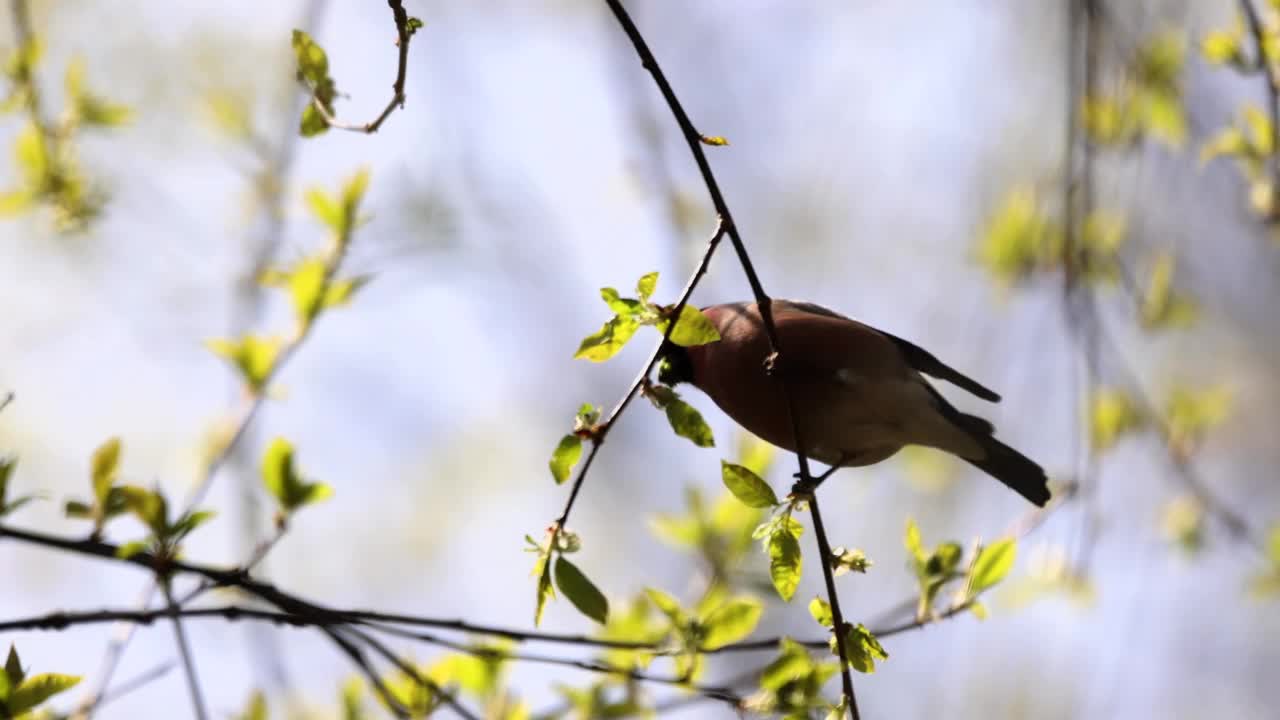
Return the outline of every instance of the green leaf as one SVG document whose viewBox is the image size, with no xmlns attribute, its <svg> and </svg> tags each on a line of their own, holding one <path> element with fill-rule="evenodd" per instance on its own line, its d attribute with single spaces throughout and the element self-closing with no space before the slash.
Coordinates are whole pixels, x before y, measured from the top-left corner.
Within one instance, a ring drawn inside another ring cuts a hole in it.
<svg viewBox="0 0 1280 720">
<path fill-rule="evenodd" d="M 320 188 L 312 188 L 304 191 L 304 200 L 314 216 L 324 224 L 337 232 L 343 232 L 346 224 L 346 217 L 341 205 L 326 191 Z"/>
<path fill-rule="evenodd" d="M 748 636 L 755 630 L 763 611 L 763 604 L 754 598 L 738 597 L 725 603 L 708 615 L 702 624 L 704 633 L 702 644 L 702 649 L 711 650 L 740 641 Z"/>
<path fill-rule="evenodd" d="M 309 34 L 301 30 L 295 29 L 292 34 L 292 46 L 295 53 L 298 74 L 306 81 L 314 86 L 322 85 L 328 78 L 329 70 L 327 55 L 321 46 L 314 42 Z"/>
<path fill-rule="evenodd" d="M 21 684 L 25 676 L 18 653 L 15 645 L 11 643 L 10 649 L 5 662 L 4 671 L 9 683 L 10 688 L 16 687 Z"/>
<path fill-rule="evenodd" d="M 606 598 L 594 584 L 573 564 L 562 556 L 558 556 L 555 565 L 555 581 L 558 588 L 580 612 L 601 624 L 607 623 L 608 615 L 608 603 Z"/>
<path fill-rule="evenodd" d="M 656 608 L 670 619 L 672 623 L 678 626 L 685 624 L 685 615 L 678 602 L 674 597 L 662 590 L 650 587 L 646 587 L 644 591 L 646 595 Z"/>
<path fill-rule="evenodd" d="M 69 675 L 52 673 L 45 673 L 27 678 L 11 690 L 9 698 L 6 704 L 8 712 L 14 715 L 19 716 L 37 707 L 50 698 L 75 686 L 80 682 L 81 677 Z"/>
<path fill-rule="evenodd" d="M 236 720 L 268 720 L 268 706 L 266 698 L 263 692 L 259 690 L 255 690 L 251 695 L 245 710 L 236 716 Z"/>
<path fill-rule="evenodd" d="M 281 344 L 278 338 L 266 338 L 253 335 L 247 335 L 238 340 L 215 339 L 207 341 L 206 345 L 212 352 L 225 359 L 238 369 L 249 388 L 256 394 L 263 390 L 269 374 L 273 369 L 281 348 Z"/>
<path fill-rule="evenodd" d="M 294 448 L 284 437 L 277 437 L 269 446 L 262 461 L 262 474 L 264 486 L 277 502 L 282 512 L 289 514 L 306 505 L 324 500 L 332 496 L 333 492 L 331 487 L 323 483 L 306 481 L 297 470 L 294 460 Z"/>
<path fill-rule="evenodd" d="M 413 37 L 416 33 L 416 32 L 424 27 L 425 23 L 419 18 L 410 16 L 407 20 L 405 30 L 407 37 Z"/>
<path fill-rule="evenodd" d="M 779 501 L 771 487 L 761 478 L 744 466 L 722 461 L 722 480 L 724 484 L 735 497 L 745 505 L 755 508 L 766 508 L 778 505 Z"/>
<path fill-rule="evenodd" d="M 953 572 L 958 566 L 963 554 L 963 548 L 956 542 L 947 542 L 939 545 L 926 563 L 925 572 L 931 576 L 946 576 Z"/>
<path fill-rule="evenodd" d="M 679 398 L 675 398 L 665 406 L 665 412 L 670 425 L 676 434 L 689 440 L 699 447 L 713 447 L 715 443 L 711 429 L 697 410 Z"/>
<path fill-rule="evenodd" d="M 327 287 L 322 309 L 341 306 L 347 304 L 358 290 L 364 287 L 371 279 L 367 274 L 347 279 L 331 281 Z"/>
<path fill-rule="evenodd" d="M 106 441 L 95 450 L 91 459 L 91 480 L 96 502 L 101 505 L 105 505 L 110 488 L 115 484 L 118 475 L 119 463 L 121 452 L 121 440 L 117 437 L 112 437 Z"/>
<path fill-rule="evenodd" d="M 1145 421 L 1136 404 L 1128 394 L 1121 390 L 1110 388 L 1102 388 L 1095 391 L 1091 399 L 1090 434 L 1092 445 L 1097 451 L 1105 450 L 1113 446 L 1122 435 L 1138 430 L 1144 425 Z"/>
<path fill-rule="evenodd" d="M 536 628 L 540 623 L 547 603 L 555 595 L 551 572 L 549 549 L 543 549 L 540 553 L 534 568 L 533 574 L 538 578 L 537 583 L 535 613 L 534 622 Z"/>
<path fill-rule="evenodd" d="M 145 525 L 149 528 L 157 538 L 165 536 L 169 528 L 167 520 L 167 502 L 163 494 L 156 490 L 150 490 L 137 486 L 126 486 L 121 489 L 126 507 Z"/>
<path fill-rule="evenodd" d="M 762 689 L 769 691 L 778 691 L 788 684 L 808 674 L 814 665 L 808 649 L 791 639 L 784 637 L 780 643 L 780 655 L 761 671 L 759 683 Z"/>
<path fill-rule="evenodd" d="M 1175 327 L 1187 327 L 1194 322 L 1198 314 L 1198 310 L 1194 302 L 1184 296 L 1174 292 L 1172 285 L 1176 261 L 1172 254 L 1166 251 L 1158 256 L 1151 271 L 1140 309 L 1140 317 L 1143 327 L 1149 329 L 1157 329 Z"/>
<path fill-rule="evenodd" d="M 832 550 L 831 561 L 835 577 L 851 571 L 865 574 L 873 562 L 868 559 L 863 551 L 858 549 L 849 549 L 842 547 L 838 547 Z"/>
<path fill-rule="evenodd" d="M 322 298 L 329 269 L 325 261 L 317 256 L 303 260 L 288 273 L 288 285 L 295 312 L 300 323 L 305 325 L 311 322 L 318 313 L 322 304 Z"/>
<path fill-rule="evenodd" d="M 1241 34 L 1237 32 L 1223 31 L 1209 31 L 1203 38 L 1200 45 L 1201 53 L 1210 64 L 1228 64 L 1238 66 L 1242 65 L 1245 61 L 1241 43 Z"/>
<path fill-rule="evenodd" d="M 64 511 L 67 518 L 88 519 L 93 517 L 93 508 L 87 504 L 80 501 L 70 500 L 65 503 Z"/>
<path fill-rule="evenodd" d="M 132 112 L 127 106 L 112 103 L 87 91 L 84 81 L 85 65 L 83 58 L 76 57 L 68 65 L 65 78 L 66 94 L 76 120 L 90 126 L 111 127 L 126 124 L 131 118 Z"/>
<path fill-rule="evenodd" d="M 830 604 L 821 598 L 815 596 L 808 606 L 809 611 L 814 620 L 824 627 L 829 628 L 833 627 L 834 623 L 832 611 Z"/>
<path fill-rule="evenodd" d="M 309 102 L 303 109 L 301 119 L 299 125 L 299 132 L 302 137 L 313 137 L 322 134 L 328 130 L 329 124 L 321 112 Z"/>
<path fill-rule="evenodd" d="M 911 556 L 918 566 L 922 567 L 927 561 L 927 556 L 923 548 L 922 540 L 919 528 L 914 519 L 908 517 L 904 541 L 905 546 Z"/>
<path fill-rule="evenodd" d="M 348 179 L 342 189 L 342 196 L 343 206 L 348 228 L 356 222 L 359 206 L 367 191 L 370 179 L 370 172 L 368 168 L 361 168 Z"/>
<path fill-rule="evenodd" d="M 147 551 L 150 546 L 149 542 L 145 540 L 139 540 L 130 542 L 120 545 L 117 549 L 115 555 L 118 559 L 126 560 L 140 553 Z"/>
<path fill-rule="evenodd" d="M 549 466 L 556 484 L 563 484 L 570 476 L 572 470 L 581 457 L 583 451 L 581 438 L 573 434 L 567 434 L 561 438 L 550 459 Z"/>
<path fill-rule="evenodd" d="M 636 291 L 640 301 L 645 304 L 650 298 L 656 289 L 659 273 L 656 271 L 641 276 L 637 282 Z"/>
<path fill-rule="evenodd" d="M 864 625 L 860 623 L 856 625 L 846 624 L 845 648 L 848 655 L 845 659 L 851 668 L 861 673 L 873 673 L 875 669 L 875 661 L 888 659 L 887 653 L 875 637 Z M 833 635 L 829 643 L 833 653 L 839 656 L 837 640 Z"/>
<path fill-rule="evenodd" d="M 585 359 L 595 362 L 604 362 L 619 352 L 635 333 L 639 327 L 639 323 L 631 317 L 615 316 L 603 325 L 599 331 L 583 339 L 574 357 L 580 359 Z"/>
<path fill-rule="evenodd" d="M 700 135 L 700 140 L 703 144 L 716 147 L 729 145 L 729 141 L 722 136 L 714 136 Z"/>
<path fill-rule="evenodd" d="M 798 587 L 801 578 L 802 568 L 801 553 L 797 537 L 787 530 L 776 530 L 769 536 L 768 553 L 770 560 L 770 575 L 772 582 L 780 597 L 786 601 L 790 600 Z"/>
<path fill-rule="evenodd" d="M 698 346 L 718 341 L 720 336 L 713 323 L 697 307 L 687 304 L 682 308 L 679 320 L 669 336 L 671 342 L 684 347 Z M 659 324 L 659 329 L 665 332 L 665 322 Z"/>
<path fill-rule="evenodd" d="M 1008 573 L 1012 567 L 1016 556 L 1016 541 L 1012 538 L 1006 538 L 984 547 L 980 550 L 971 570 L 969 582 L 969 596 L 974 597 L 1001 581 Z"/>
<path fill-rule="evenodd" d="M 191 511 L 180 518 L 169 530 L 168 536 L 173 541 L 178 541 L 182 539 L 201 525 L 210 520 L 217 515 L 215 511 Z"/>
<path fill-rule="evenodd" d="M 601 288 L 601 297 L 613 312 L 619 316 L 628 317 L 634 316 L 640 313 L 644 310 L 644 304 L 642 301 L 630 298 L 622 298 L 616 289 L 609 287 Z"/>
</svg>

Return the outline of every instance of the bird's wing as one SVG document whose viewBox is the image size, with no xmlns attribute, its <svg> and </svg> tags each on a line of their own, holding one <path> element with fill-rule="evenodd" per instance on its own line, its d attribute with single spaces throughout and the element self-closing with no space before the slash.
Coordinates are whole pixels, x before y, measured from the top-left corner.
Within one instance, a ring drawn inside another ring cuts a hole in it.
<svg viewBox="0 0 1280 720">
<path fill-rule="evenodd" d="M 895 344 L 902 353 L 908 364 L 921 373 L 949 382 L 985 400 L 998 403 L 1001 399 L 1000 395 L 942 362 L 929 352 L 910 342 L 883 331 L 878 331 Z"/>
</svg>

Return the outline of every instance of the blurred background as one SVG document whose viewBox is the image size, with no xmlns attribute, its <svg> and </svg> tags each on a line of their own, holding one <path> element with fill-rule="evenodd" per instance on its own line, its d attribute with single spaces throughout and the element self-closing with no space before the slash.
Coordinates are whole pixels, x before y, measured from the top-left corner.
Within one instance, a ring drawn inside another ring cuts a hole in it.
<svg viewBox="0 0 1280 720">
<path fill-rule="evenodd" d="M 295 131 L 305 92 L 294 80 L 290 30 L 305 27 L 328 51 L 342 119 L 365 122 L 383 109 L 396 71 L 395 30 L 383 2 L 104 3 L 32 1 L 31 23 L 45 50 L 34 72 L 47 119 L 62 113 L 65 68 L 81 57 L 88 88 L 131 111 L 129 123 L 76 133 L 73 146 L 86 183 L 103 192 L 101 211 L 75 225 L 44 202 L 0 223 L 0 389 L 17 397 L 0 415 L 0 448 L 20 457 L 9 491 L 48 495 L 3 522 L 80 538 L 86 525 L 62 517 L 63 500 L 88 494 L 89 455 L 110 435 L 123 440 L 123 476 L 182 496 L 199 477 L 209 439 L 243 402 L 236 374 L 204 346 L 206 339 L 289 328 L 288 298 L 253 283 L 265 262 L 290 263 L 324 243 L 325 229 L 305 211 L 301 192 L 371 169 L 367 224 L 357 232 L 346 269 L 373 276 L 349 306 L 327 313 L 278 379 L 275 392 L 205 502 L 220 515 L 189 540 L 187 557 L 234 565 L 267 533 L 272 509 L 259 488 L 258 457 L 274 436 L 292 440 L 304 473 L 333 485 L 336 497 L 301 514 L 264 565 L 273 583 L 327 603 L 531 628 L 534 591 L 523 535 L 542 536 L 568 492 L 548 478 L 546 459 L 582 402 L 613 406 L 657 339 L 649 330 L 606 365 L 572 359 L 577 343 L 609 317 L 597 291 L 660 270 L 658 301 L 673 303 L 715 223 L 704 188 L 671 117 L 603 3 L 580 0 L 451 3 L 408 0 L 406 10 L 425 21 L 410 49 L 406 104 L 373 136 L 334 131 L 304 140 Z M 1239 146 L 1217 148 L 1243 162 L 1200 156 L 1250 105 L 1265 108 L 1267 77 L 1205 56 L 1205 37 L 1239 24 L 1237 1 L 1101 1 L 1092 15 L 1067 3 L 1014 1 L 805 3 L 652 0 L 629 5 L 699 130 L 732 143 L 707 151 L 766 288 L 773 296 L 813 300 L 910 339 L 1005 395 L 988 408 L 943 388 L 962 407 L 992 418 L 1006 441 L 1039 460 L 1062 485 L 1081 489 L 1023 540 L 1013 577 L 993 596 L 985 623 L 965 615 L 884 642 L 891 658 L 856 683 L 866 718 L 1275 717 L 1280 613 L 1257 592 L 1266 528 L 1279 519 L 1280 247 L 1268 226 L 1266 176 Z M 734 457 L 736 430 L 704 395 L 684 393 L 713 426 L 718 448 L 704 451 L 672 435 L 660 413 L 638 401 L 603 449 L 571 520 L 585 545 L 574 561 L 618 601 L 650 585 L 695 600 L 699 560 L 654 538 L 649 517 L 684 512 L 687 486 L 720 496 L 719 460 Z M 840 579 L 846 616 L 868 622 L 915 595 L 901 535 L 911 516 L 930 542 L 997 537 L 1026 519 L 1023 500 L 942 456 L 919 450 L 872 468 L 844 471 L 822 490 L 832 543 L 862 548 L 876 563 L 868 575 Z M 239 712 L 254 687 L 268 691 L 275 711 L 332 716 L 350 663 L 315 632 L 206 620 L 187 623 L 206 694 L 217 718 Z M 135 604 L 147 576 L 131 568 L 0 541 L 0 618 Z M 111 627 L 5 634 L 33 670 L 86 674 L 85 684 L 53 704 L 66 709 L 94 682 Z M 98 718 L 184 717 L 190 709 L 178 670 L 102 709 Z M 580 671 L 517 663 L 509 683 L 535 710 L 557 705 L 557 684 L 584 686 L 596 678 Z M 822 589 L 814 563 L 792 605 L 771 597 L 759 634 L 818 635 L 802 604 Z M 168 627 L 141 628 L 115 678 L 123 680 L 176 657 Z M 748 298 L 750 290 L 726 246 L 693 298 L 702 305 Z M 1100 276 L 1068 281 L 1050 254 L 1075 227 Z M 589 633 L 591 624 L 562 599 L 547 609 L 546 630 Z M 0 119 L 0 143 L 14 144 L 29 120 L 21 107 Z M 762 658 L 717 658 L 707 678 L 731 677 Z M 674 717 L 732 717 L 723 705 L 703 701 L 668 714 Z M 0 164 L 0 187 L 19 186 L 25 172 L 20 157 Z M 12 13 L 0 11 L 0 46 L 20 45 Z M 142 535 L 135 522 L 122 519 L 107 534 L 118 543 Z M 785 490 L 794 461 L 780 455 L 769 478 Z M 1234 532 L 1220 521 L 1223 507 L 1248 525 Z M 427 662 L 432 649 L 404 644 L 396 649 Z M 1140 424 L 1147 402 L 1161 415 Z"/>
</svg>

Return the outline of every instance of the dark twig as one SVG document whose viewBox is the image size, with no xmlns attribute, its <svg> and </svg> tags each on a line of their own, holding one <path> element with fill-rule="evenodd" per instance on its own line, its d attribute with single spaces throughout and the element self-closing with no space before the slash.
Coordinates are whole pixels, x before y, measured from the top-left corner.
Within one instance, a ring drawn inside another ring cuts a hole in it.
<svg viewBox="0 0 1280 720">
<path fill-rule="evenodd" d="M 167 604 L 166 613 L 172 623 L 178 649 L 191 698 L 193 714 L 199 720 L 207 720 L 208 715 L 202 694 L 192 652 L 179 613 L 179 608 L 174 599 L 169 578 L 164 578 L 159 582 Z"/>
<path fill-rule="evenodd" d="M 1261 18 L 1252 0 L 1238 0 L 1241 12 L 1245 20 L 1246 27 L 1254 42 L 1255 53 L 1254 66 L 1264 76 L 1267 98 L 1267 106 L 1271 132 L 1270 145 L 1272 150 L 1268 159 L 1271 179 L 1271 195 L 1267 220 L 1273 222 L 1280 217 L 1280 81 L 1266 53 L 1266 32 Z"/>
<path fill-rule="evenodd" d="M 860 715 L 855 699 L 852 679 L 847 660 L 850 656 L 847 648 L 845 623 L 838 599 L 831 562 L 832 555 L 815 494 L 808 498 L 809 507 L 814 525 L 814 533 L 819 551 L 819 556 L 834 624 L 835 636 L 840 659 L 843 692 L 849 704 L 849 711 L 853 720 L 859 720 Z"/>
<path fill-rule="evenodd" d="M 632 43 L 643 66 L 652 76 L 674 117 L 695 161 L 724 231 L 728 235 L 751 289 L 761 315 L 763 327 L 768 341 L 769 355 L 762 359 L 770 371 L 785 359 L 772 314 L 772 301 L 765 291 L 759 278 L 703 149 L 704 135 L 699 132 L 687 114 L 643 37 L 620 0 L 604 0 Z M 812 478 L 800 422 L 793 400 L 784 383 L 783 394 L 796 451 L 802 483 L 809 483 Z M 846 703 L 853 718 L 859 718 L 850 669 L 842 662 L 841 671 Z M 828 583 L 829 601 L 834 610 L 838 605 L 833 586 Z M 815 510 L 815 532 L 821 536 L 820 524 Z M 715 249 L 713 244 L 704 260 L 705 265 Z M 843 647 L 842 633 L 836 632 L 837 639 Z M 824 556 L 822 560 L 825 568 L 828 559 Z"/>
<path fill-rule="evenodd" d="M 393 84 L 393 96 L 374 121 L 366 123 L 348 123 L 338 120 L 317 97 L 312 97 L 311 104 L 329 126 L 336 129 L 369 134 L 376 133 L 391 114 L 398 108 L 403 108 L 406 97 L 405 88 L 408 52 L 412 33 L 409 26 L 410 19 L 403 6 L 402 0 L 388 0 L 387 3 L 392 11 L 397 32 L 398 62 L 397 76 Z"/>
<path fill-rule="evenodd" d="M 606 437 L 623 412 L 640 391 L 661 356 L 661 350 L 675 327 L 676 322 L 670 322 L 661 341 L 657 344 L 624 396 L 612 410 L 607 418 L 593 433 L 591 447 L 574 480 L 565 507 L 553 526 L 550 547 L 556 547 L 556 536 L 567 525 L 568 519 L 585 479 L 598 452 Z M 685 285 L 671 314 L 672 318 L 679 318 L 698 283 L 707 271 L 714 252 L 725 235 L 726 226 L 722 217 L 709 241 L 701 261 Z"/>
<path fill-rule="evenodd" d="M 0 400 L 0 411 L 4 410 L 13 402 L 15 395 L 13 391 L 7 391 Z"/>
</svg>

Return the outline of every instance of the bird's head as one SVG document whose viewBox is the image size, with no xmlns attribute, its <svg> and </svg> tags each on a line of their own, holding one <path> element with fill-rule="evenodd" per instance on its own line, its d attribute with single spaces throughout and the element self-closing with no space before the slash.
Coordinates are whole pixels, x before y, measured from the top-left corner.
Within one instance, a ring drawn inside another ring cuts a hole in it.
<svg viewBox="0 0 1280 720">
<path fill-rule="evenodd" d="M 692 383 L 694 379 L 693 374 L 693 366 L 687 349 L 668 341 L 664 342 L 660 352 L 660 361 L 658 373 L 658 381 L 669 386 L 674 386 L 683 382 Z"/>
</svg>

